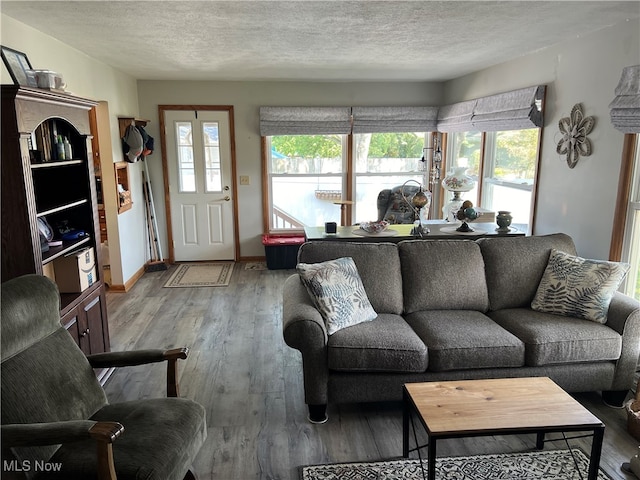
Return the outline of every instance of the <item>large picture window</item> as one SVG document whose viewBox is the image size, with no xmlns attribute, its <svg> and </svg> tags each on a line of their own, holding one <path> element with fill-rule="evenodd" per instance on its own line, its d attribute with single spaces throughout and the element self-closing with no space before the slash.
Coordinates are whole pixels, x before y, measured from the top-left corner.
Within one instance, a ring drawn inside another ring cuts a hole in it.
<svg viewBox="0 0 640 480">
<path fill-rule="evenodd" d="M 299 231 L 305 226 L 317 226 L 329 221 L 340 222 L 340 208 L 332 202 L 341 199 L 346 168 L 346 135 L 283 135 L 267 137 L 268 179 L 270 218 L 270 231 L 288 230 Z"/>
<path fill-rule="evenodd" d="M 460 132 L 449 135 L 450 167 L 463 166 L 467 168 L 467 173 L 477 181 L 474 189 L 464 194 L 462 198 L 471 200 L 477 206 L 490 211 L 509 210 L 513 217 L 513 223 L 529 224 L 533 211 L 533 195 L 538 160 L 539 128 L 491 132 Z"/>
<path fill-rule="evenodd" d="M 424 162 L 421 161 L 424 147 L 426 143 L 427 132 L 407 132 L 403 133 L 378 133 L 354 134 L 355 182 L 354 190 L 355 208 L 354 218 L 356 223 L 378 220 L 377 200 L 379 193 L 384 189 L 391 189 L 411 180 L 424 185 Z"/>
<path fill-rule="evenodd" d="M 340 207 L 336 202 L 347 199 L 347 185 L 351 182 L 351 198 L 354 202 L 351 223 L 378 220 L 377 199 L 380 191 L 402 185 L 410 179 L 423 184 L 423 162 L 421 161 L 427 133 L 421 132 L 353 134 L 353 150 L 350 156 L 347 149 L 349 135 L 281 135 L 266 137 L 267 153 L 270 220 L 269 230 L 273 232 L 284 231 L 300 231 L 306 226 L 320 226 L 329 221 L 340 223 L 341 213 Z"/>
</svg>

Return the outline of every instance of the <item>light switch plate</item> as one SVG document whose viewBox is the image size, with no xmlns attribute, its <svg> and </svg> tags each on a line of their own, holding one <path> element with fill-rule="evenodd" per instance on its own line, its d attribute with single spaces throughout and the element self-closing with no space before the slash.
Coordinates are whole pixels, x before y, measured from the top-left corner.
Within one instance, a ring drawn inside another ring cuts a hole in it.
<svg viewBox="0 0 640 480">
<path fill-rule="evenodd" d="M 240 185 L 250 185 L 250 177 L 247 175 L 241 175 L 240 178 Z"/>
</svg>

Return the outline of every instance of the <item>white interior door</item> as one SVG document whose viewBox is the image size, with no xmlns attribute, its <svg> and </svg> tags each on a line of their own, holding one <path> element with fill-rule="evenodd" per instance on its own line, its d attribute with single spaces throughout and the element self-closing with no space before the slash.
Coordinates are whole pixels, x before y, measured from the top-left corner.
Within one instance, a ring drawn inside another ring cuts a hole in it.
<svg viewBox="0 0 640 480">
<path fill-rule="evenodd" d="M 175 261 L 234 260 L 235 243 L 231 145 L 228 111 L 181 111 L 165 111 L 165 131 L 169 188 L 174 255 Z"/>
</svg>

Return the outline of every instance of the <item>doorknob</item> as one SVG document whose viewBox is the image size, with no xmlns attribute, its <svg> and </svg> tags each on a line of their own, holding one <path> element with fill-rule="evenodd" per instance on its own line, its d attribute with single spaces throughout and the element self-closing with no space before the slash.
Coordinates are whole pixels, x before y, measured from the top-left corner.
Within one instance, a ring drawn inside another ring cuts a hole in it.
<svg viewBox="0 0 640 480">
<path fill-rule="evenodd" d="M 229 191 L 230 187 L 227 185 L 222 188 L 226 191 Z"/>
<path fill-rule="evenodd" d="M 225 202 L 226 201 L 230 201 L 231 200 L 230 195 L 229 197 L 228 195 L 224 197 Z"/>
</svg>

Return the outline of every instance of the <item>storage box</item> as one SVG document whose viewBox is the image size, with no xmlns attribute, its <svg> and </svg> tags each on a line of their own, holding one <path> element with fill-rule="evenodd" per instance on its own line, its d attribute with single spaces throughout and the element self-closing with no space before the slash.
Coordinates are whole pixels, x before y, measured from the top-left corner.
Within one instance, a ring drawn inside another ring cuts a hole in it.
<svg viewBox="0 0 640 480">
<path fill-rule="evenodd" d="M 277 269 L 295 269 L 297 262 L 297 256 L 300 245 L 306 241 L 305 237 L 300 235 L 295 236 L 287 235 L 268 235 L 266 234 L 262 236 L 262 242 L 265 247 L 266 262 L 268 269 L 272 270 Z"/>
<path fill-rule="evenodd" d="M 55 277 L 60 293 L 80 293 L 92 285 L 97 281 L 97 273 L 95 259 L 94 249 L 90 247 L 83 250 L 76 251 L 54 260 Z"/>
</svg>

